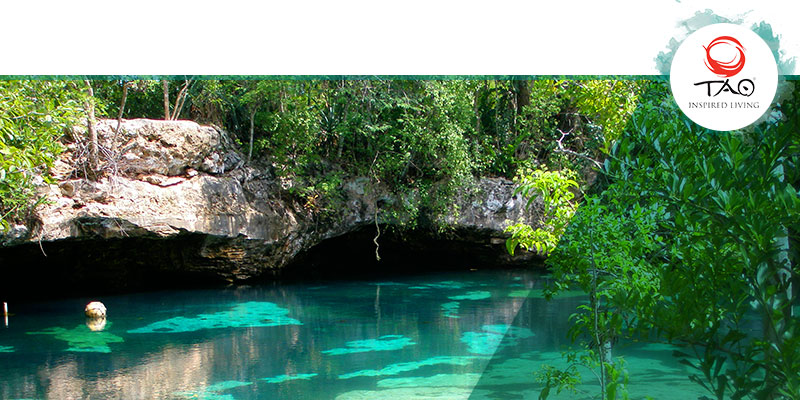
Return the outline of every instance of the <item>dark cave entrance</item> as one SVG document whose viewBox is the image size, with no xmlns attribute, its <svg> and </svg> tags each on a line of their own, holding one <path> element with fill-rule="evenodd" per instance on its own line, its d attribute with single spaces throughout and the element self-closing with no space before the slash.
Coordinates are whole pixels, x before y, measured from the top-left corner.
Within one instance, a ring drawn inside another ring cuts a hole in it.
<svg viewBox="0 0 800 400">
<path fill-rule="evenodd" d="M 373 224 L 340 236 L 328 239 L 299 254 L 281 270 L 280 276 L 289 279 L 342 279 L 403 274 L 414 274 L 438 271 L 515 268 L 541 268 L 544 260 L 536 254 L 519 251 L 516 256 L 510 256 L 506 250 L 504 237 L 490 230 L 457 229 L 441 233 L 424 230 L 401 231 L 383 225 L 378 239 L 380 262 L 376 258 L 376 247 L 374 240 L 377 230 Z"/>
</svg>

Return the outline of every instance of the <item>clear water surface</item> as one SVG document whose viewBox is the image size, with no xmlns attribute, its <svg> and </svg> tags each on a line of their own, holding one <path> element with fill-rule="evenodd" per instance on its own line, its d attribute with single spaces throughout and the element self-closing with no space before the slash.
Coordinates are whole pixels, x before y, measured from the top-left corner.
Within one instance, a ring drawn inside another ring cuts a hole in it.
<svg viewBox="0 0 800 400">
<path fill-rule="evenodd" d="M 279 284 L 211 290 L 174 291 L 102 297 L 110 313 L 103 331 L 91 331 L 82 316 L 83 307 L 91 298 L 11 306 L 8 326 L 0 329 L 0 399 L 106 399 L 364 399 L 538 399 L 540 386 L 533 377 L 543 364 L 566 365 L 560 354 L 566 344 L 567 318 L 586 297 L 571 292 L 549 302 L 542 299 L 543 278 L 528 271 L 476 271 L 393 278 L 389 280 Z M 614 350 L 628 361 L 631 398 L 692 399 L 705 393 L 687 379 L 688 370 L 672 358 L 670 346 L 637 343 L 619 346 Z M 553 399 L 586 399 L 597 397 L 597 381 L 587 369 L 579 393 L 552 394 Z"/>
</svg>

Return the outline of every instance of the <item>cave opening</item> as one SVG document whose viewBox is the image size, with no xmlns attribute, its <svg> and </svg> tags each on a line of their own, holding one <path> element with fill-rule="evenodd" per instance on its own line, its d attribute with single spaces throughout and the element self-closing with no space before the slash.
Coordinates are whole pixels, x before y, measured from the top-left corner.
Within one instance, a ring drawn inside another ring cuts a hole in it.
<svg viewBox="0 0 800 400">
<path fill-rule="evenodd" d="M 533 253 L 520 251 L 514 256 L 509 255 L 505 246 L 505 238 L 490 230 L 455 229 L 444 232 L 435 232 L 426 229 L 408 230 L 393 229 L 389 226 L 381 226 L 381 233 L 375 245 L 377 231 L 375 225 L 368 225 L 347 234 L 323 240 L 311 248 L 299 254 L 281 270 L 281 277 L 287 279 L 340 279 L 377 277 L 402 274 L 419 274 L 439 271 L 526 268 L 542 268 L 544 259 Z"/>
<path fill-rule="evenodd" d="M 446 271 L 527 268 L 541 267 L 543 259 L 533 253 L 521 252 L 512 257 L 505 250 L 505 239 L 492 230 L 457 229 L 438 234 L 428 229 L 401 230 L 381 225 L 381 236 L 377 239 L 380 261 L 376 260 L 375 225 L 366 225 L 345 234 L 322 240 L 284 262 L 279 261 L 281 256 L 280 243 L 270 243 L 237 237 L 233 238 L 185 232 L 169 238 L 147 237 L 105 238 L 95 237 L 26 244 L 0 248 L 0 265 L 3 276 L 0 280 L 0 294 L 6 299 L 33 301 L 51 298 L 104 295 L 159 290 L 207 288 L 239 284 L 257 284 L 321 280 L 352 280 Z"/>
</svg>

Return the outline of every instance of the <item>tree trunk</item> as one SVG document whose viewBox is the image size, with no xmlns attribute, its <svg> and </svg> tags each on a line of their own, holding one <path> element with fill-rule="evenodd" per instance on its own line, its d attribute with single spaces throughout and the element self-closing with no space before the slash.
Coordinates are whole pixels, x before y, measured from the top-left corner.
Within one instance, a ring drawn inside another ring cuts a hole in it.
<svg viewBox="0 0 800 400">
<path fill-rule="evenodd" d="M 784 225 L 780 225 L 781 234 L 772 239 L 778 251 L 770 267 L 774 267 L 775 273 L 773 277 L 767 281 L 767 285 L 777 288 L 776 292 L 769 297 L 765 296 L 766 306 L 763 312 L 763 336 L 766 342 L 775 346 L 767 346 L 765 356 L 768 365 L 784 365 L 784 357 L 779 351 L 783 349 L 785 333 L 792 325 L 795 296 L 795 291 L 792 286 L 795 279 L 789 254 L 790 250 L 789 229 Z M 766 372 L 765 381 L 773 381 L 773 392 L 779 384 L 785 378 L 767 368 Z M 783 302 L 780 318 L 772 311 L 777 307 L 775 303 Z M 779 166 L 781 176 L 780 181 L 785 182 L 786 177 L 783 165 Z M 779 369 L 782 372 L 792 372 Z"/>
<path fill-rule="evenodd" d="M 480 136 L 481 132 L 481 117 L 479 105 L 479 97 L 481 92 L 481 88 L 476 88 L 473 98 L 473 113 L 475 117 L 475 134 Z"/>
<path fill-rule="evenodd" d="M 90 80 L 86 79 L 85 83 L 87 87 L 87 92 L 88 96 L 85 103 L 87 114 L 87 127 L 89 139 L 89 159 L 90 167 L 93 173 L 97 165 L 98 157 L 98 143 L 96 131 L 94 125 L 95 116 L 94 109 L 94 95 Z"/>
<path fill-rule="evenodd" d="M 529 86 L 528 81 L 524 80 L 518 80 L 514 82 L 517 100 L 516 104 L 517 108 L 517 113 L 521 113 L 523 108 L 524 107 L 530 105 L 530 90 Z"/>
<path fill-rule="evenodd" d="M 164 119 L 166 120 L 170 120 L 170 109 L 169 104 L 170 106 L 169 97 L 169 82 L 166 80 L 162 80 L 163 91 L 164 113 Z"/>
<path fill-rule="evenodd" d="M 182 110 L 185 100 L 188 96 L 188 90 L 191 85 L 193 81 L 191 80 L 186 80 L 183 86 L 180 90 L 176 98 L 176 103 L 175 108 L 170 119 L 173 120 L 177 120 Z"/>
<path fill-rule="evenodd" d="M 601 389 L 601 397 L 606 399 L 606 390 L 609 380 L 609 372 L 606 365 L 613 362 L 611 351 L 611 343 L 604 328 L 602 334 L 599 321 L 600 303 L 597 294 L 598 285 L 597 280 L 597 275 L 598 271 L 594 256 L 594 251 L 590 255 L 593 272 L 592 273 L 592 290 L 590 294 L 590 308 L 591 306 L 594 321 L 593 328 L 594 339 L 598 354 L 600 369 L 599 377 Z"/>
<path fill-rule="evenodd" d="M 606 394 L 606 389 L 608 382 L 608 373 L 606 365 L 611 361 L 611 346 L 609 341 L 600 333 L 599 318 L 599 302 L 594 291 L 590 295 L 590 306 L 592 310 L 594 321 L 593 333 L 594 344 L 597 350 L 598 359 L 600 368 L 599 377 L 602 398 L 605 398 Z M 595 269 L 593 280 L 596 284 L 596 271 Z M 595 284 L 594 290 L 596 290 L 596 286 Z"/>
<path fill-rule="evenodd" d="M 121 121 L 123 116 L 127 98 L 129 86 L 133 83 L 131 82 L 125 82 L 123 85 L 123 89 L 117 121 L 117 125 L 115 130 L 114 135 L 112 146 L 116 149 L 116 142 L 119 131 L 121 127 Z"/>
<path fill-rule="evenodd" d="M 249 140 L 249 144 L 248 161 L 252 160 L 252 156 L 254 141 L 254 118 L 256 113 L 257 107 L 253 106 L 250 111 L 250 120 L 249 135 L 250 133 Z"/>
</svg>

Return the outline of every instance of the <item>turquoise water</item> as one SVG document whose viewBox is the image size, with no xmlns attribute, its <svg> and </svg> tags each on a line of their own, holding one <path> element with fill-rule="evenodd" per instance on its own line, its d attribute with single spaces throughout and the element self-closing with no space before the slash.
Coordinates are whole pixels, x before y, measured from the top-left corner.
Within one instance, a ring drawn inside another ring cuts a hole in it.
<svg viewBox="0 0 800 400">
<path fill-rule="evenodd" d="M 537 399 L 541 387 L 533 377 L 543 364 L 566 365 L 559 352 L 566 344 L 567 318 L 584 299 L 579 293 L 570 293 L 548 302 L 541 298 L 542 278 L 527 271 L 453 272 L 410 277 L 395 277 L 390 280 L 280 284 L 210 290 L 172 291 L 99 298 L 107 305 L 109 317 L 102 331 L 89 330 L 81 312 L 90 298 L 11 306 L 8 326 L 0 330 L 0 398 L 247 399 L 396 399 Z M 614 350 L 627 359 L 632 398 L 691 399 L 705 394 L 687 379 L 687 369 L 671 357 L 671 347 L 655 344 L 620 345 Z M 587 369 L 579 392 L 550 396 L 555 399 L 590 399 L 598 387 Z"/>
</svg>

